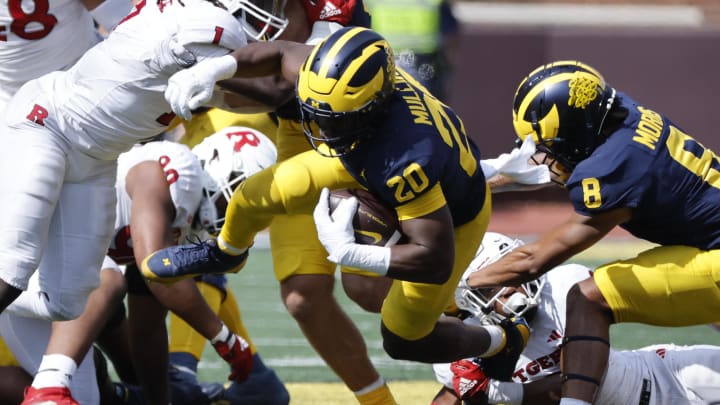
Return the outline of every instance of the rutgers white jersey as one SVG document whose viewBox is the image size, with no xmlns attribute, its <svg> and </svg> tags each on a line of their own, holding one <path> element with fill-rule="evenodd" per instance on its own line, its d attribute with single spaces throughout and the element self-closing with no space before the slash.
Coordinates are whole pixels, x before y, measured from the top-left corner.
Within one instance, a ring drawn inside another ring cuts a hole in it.
<svg viewBox="0 0 720 405">
<path fill-rule="evenodd" d="M 68 69 L 87 50 L 99 41 L 100 37 L 95 30 L 92 17 L 80 0 L 0 0 L 0 112 L 11 96 L 26 82 L 52 71 Z"/>
<path fill-rule="evenodd" d="M 156 135 L 164 131 L 175 116 L 163 97 L 169 77 L 179 70 L 207 57 L 223 55 L 246 44 L 246 38 L 240 22 L 226 11 L 204 0 L 171 0 L 149 1 L 141 0 L 105 40 L 89 50 L 72 68 L 65 72 L 56 72 L 38 79 L 38 88 L 46 93 L 49 105 L 40 104 L 41 100 L 32 100 L 43 109 L 43 124 L 67 139 L 75 147 L 96 159 L 113 159 L 136 143 Z"/>
<path fill-rule="evenodd" d="M 540 294 L 539 303 L 536 314 L 529 322 L 531 333 L 528 343 L 517 363 L 513 378 L 513 382 L 524 383 L 532 381 L 560 372 L 560 347 L 564 333 L 566 312 L 566 297 L 569 290 L 576 283 L 590 277 L 591 273 L 590 269 L 584 266 L 576 264 L 567 264 L 555 268 L 544 275 L 546 281 Z M 449 363 L 433 365 L 437 381 L 452 389 L 452 374 L 449 369 Z M 480 324 L 479 320 L 473 316 L 463 321 L 470 324 Z"/>
<path fill-rule="evenodd" d="M 566 314 L 566 301 L 567 293 L 574 284 L 590 277 L 591 271 L 587 267 L 576 264 L 567 264 L 554 268 L 545 275 L 547 281 L 541 292 L 537 313 L 530 322 L 531 336 L 525 349 L 519 358 L 513 377 L 513 381 L 524 383 L 538 379 L 556 373 L 560 371 L 560 347 L 564 333 Z"/>
<path fill-rule="evenodd" d="M 595 403 L 606 405 L 657 405 L 702 404 L 720 402 L 720 346 L 699 345 L 695 346 L 677 346 L 669 344 L 651 346 L 636 350 L 618 351 L 611 350 L 607 370 Z M 537 313 L 530 322 L 531 336 L 517 363 L 513 378 L 515 383 L 528 383 L 560 372 L 560 346 L 564 335 L 567 293 L 574 284 L 588 278 L 591 273 L 587 267 L 573 264 L 556 267 L 546 274 L 547 281 L 542 290 Z M 448 363 L 433 365 L 437 381 L 451 389 L 453 376 Z M 476 317 L 465 319 L 465 323 L 480 324 Z"/>
<path fill-rule="evenodd" d="M 669 404 L 675 405 L 719 403 L 720 399 L 720 347 L 707 345 L 685 346 L 676 346 L 672 344 L 661 344 L 630 351 L 611 352 L 608 364 L 608 370 L 599 391 L 596 403 L 609 405 L 620 404 L 660 405 Z"/>
<path fill-rule="evenodd" d="M 141 162 L 148 161 L 158 161 L 166 174 L 173 203 L 176 209 L 176 216 L 172 224 L 173 230 L 178 237 L 192 226 L 193 217 L 199 206 L 202 196 L 202 168 L 199 160 L 186 145 L 168 141 L 157 141 L 134 147 L 129 151 L 120 155 L 118 162 L 118 171 L 116 187 L 117 197 L 115 232 L 108 251 L 108 255 L 119 264 L 127 264 L 134 261 L 134 256 L 131 235 L 130 224 L 132 201 L 126 190 L 125 181 L 127 175 L 131 168 Z"/>
</svg>

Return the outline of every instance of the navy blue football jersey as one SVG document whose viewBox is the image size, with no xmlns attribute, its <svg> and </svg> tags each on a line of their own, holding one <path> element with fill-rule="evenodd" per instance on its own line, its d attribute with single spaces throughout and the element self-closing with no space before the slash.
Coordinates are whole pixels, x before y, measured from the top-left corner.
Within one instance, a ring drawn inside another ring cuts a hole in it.
<svg viewBox="0 0 720 405">
<path fill-rule="evenodd" d="M 632 219 L 621 226 L 637 237 L 663 245 L 685 245 L 705 249 L 717 248 L 720 244 L 720 161 L 716 155 L 691 137 L 666 117 L 640 105 L 625 94 L 619 93 L 618 100 L 629 113 L 622 126 L 587 158 L 578 164 L 567 182 L 570 197 L 576 211 L 581 214 L 588 215 L 623 207 L 632 208 Z"/>
<path fill-rule="evenodd" d="M 479 163 L 480 155 L 478 148 L 467 136 L 462 121 L 449 107 L 443 104 L 420 86 L 405 72 L 397 68 L 395 92 L 389 102 L 388 110 L 381 120 L 375 136 L 359 144 L 355 150 L 340 159 L 353 177 L 389 206 L 398 207 L 424 194 L 439 183 L 456 227 L 466 223 L 477 216 L 485 200 L 485 179 Z"/>
</svg>

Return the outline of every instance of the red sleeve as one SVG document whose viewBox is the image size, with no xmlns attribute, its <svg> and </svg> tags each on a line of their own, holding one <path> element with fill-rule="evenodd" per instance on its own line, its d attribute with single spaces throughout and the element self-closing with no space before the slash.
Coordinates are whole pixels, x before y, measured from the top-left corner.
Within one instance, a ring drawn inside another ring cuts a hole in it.
<svg viewBox="0 0 720 405">
<path fill-rule="evenodd" d="M 345 26 L 349 25 L 354 13 L 354 9 L 357 3 L 356 0 L 301 0 L 307 15 L 308 21 L 311 25 L 318 21 L 324 21 L 335 22 L 341 25 Z"/>
</svg>

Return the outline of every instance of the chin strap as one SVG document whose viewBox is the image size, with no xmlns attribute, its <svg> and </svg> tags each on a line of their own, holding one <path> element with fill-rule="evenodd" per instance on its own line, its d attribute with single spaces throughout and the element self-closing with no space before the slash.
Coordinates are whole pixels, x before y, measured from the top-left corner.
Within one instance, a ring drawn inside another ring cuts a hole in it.
<svg viewBox="0 0 720 405">
<path fill-rule="evenodd" d="M 575 336 L 565 336 L 562 341 L 561 347 L 565 347 L 568 343 L 578 341 L 586 341 L 599 342 L 604 344 L 610 347 L 610 342 L 606 339 L 600 337 L 594 336 L 577 335 Z M 563 384 L 569 380 L 579 380 L 590 383 L 600 387 L 600 382 L 596 379 L 585 375 L 572 373 L 563 373 L 561 380 Z"/>
</svg>

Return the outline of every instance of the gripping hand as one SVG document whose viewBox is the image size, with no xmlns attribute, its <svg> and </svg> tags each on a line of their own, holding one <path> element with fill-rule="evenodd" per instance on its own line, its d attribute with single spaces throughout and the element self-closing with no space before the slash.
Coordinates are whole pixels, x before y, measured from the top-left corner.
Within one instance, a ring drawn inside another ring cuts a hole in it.
<svg viewBox="0 0 720 405">
<path fill-rule="evenodd" d="M 355 244 L 354 231 L 352 221 L 358 207 L 358 203 L 357 198 L 353 197 L 341 200 L 331 215 L 329 211 L 329 190 L 325 187 L 321 192 L 320 199 L 314 210 L 313 215 L 317 230 L 319 239 L 322 244 L 328 252 L 328 260 L 339 263 L 350 247 Z"/>
<path fill-rule="evenodd" d="M 253 364 L 253 360 L 251 350 L 248 342 L 238 335 L 231 333 L 227 340 L 214 343 L 213 346 L 218 354 L 231 366 L 231 373 L 228 379 L 240 383 L 244 382 L 249 376 L 251 372 Z"/>
<path fill-rule="evenodd" d="M 481 166 L 486 177 L 490 178 L 498 174 L 506 177 L 521 185 L 544 185 L 550 183 L 550 173 L 549 168 L 545 165 L 535 165 L 527 163 L 536 151 L 536 146 L 531 136 L 528 136 L 522 144 L 520 148 L 515 148 L 509 153 L 505 153 L 493 159 L 485 159 L 481 161 Z"/>
<path fill-rule="evenodd" d="M 207 58 L 186 69 L 181 70 L 171 76 L 164 94 L 166 100 L 177 115 L 186 120 L 191 120 L 192 111 L 209 103 L 212 98 L 216 82 L 233 76 L 237 68 L 237 63 L 231 55 L 219 57 Z"/>
<path fill-rule="evenodd" d="M 490 380 L 486 375 L 479 360 L 464 359 L 451 363 L 450 368 L 453 374 L 453 387 L 456 394 L 460 399 L 465 400 L 472 398 L 477 399 L 487 398 L 487 391 Z"/>
</svg>

